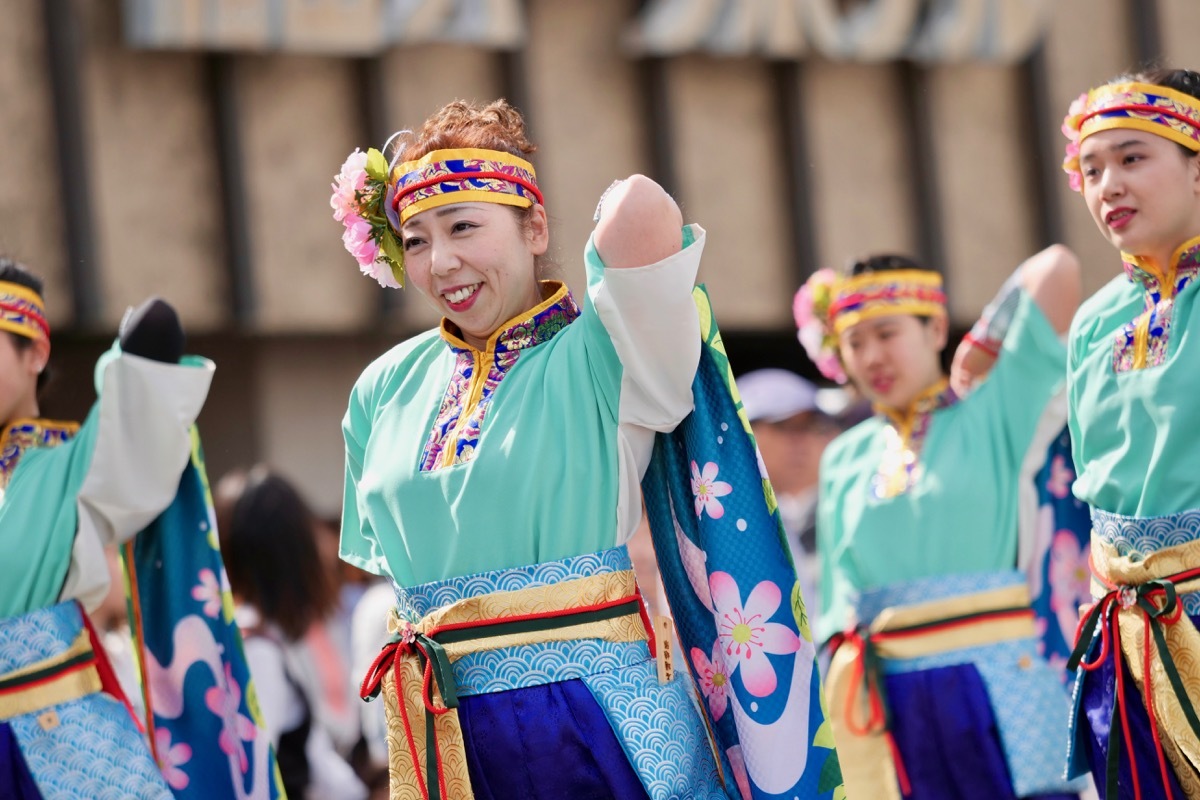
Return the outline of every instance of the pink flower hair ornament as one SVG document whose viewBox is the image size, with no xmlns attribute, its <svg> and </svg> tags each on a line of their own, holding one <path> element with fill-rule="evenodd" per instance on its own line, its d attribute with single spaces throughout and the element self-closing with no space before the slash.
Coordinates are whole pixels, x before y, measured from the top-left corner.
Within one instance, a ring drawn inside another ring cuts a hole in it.
<svg viewBox="0 0 1200 800">
<path fill-rule="evenodd" d="M 1080 192 L 1082 188 L 1082 175 L 1080 167 L 1080 148 L 1081 128 L 1089 97 L 1089 92 L 1084 92 L 1072 102 L 1061 127 L 1061 131 L 1068 141 L 1065 152 L 1062 168 L 1067 173 L 1070 186 L 1073 191 Z"/>
<path fill-rule="evenodd" d="M 332 185 L 333 193 L 330 201 L 334 219 L 344 225 L 342 240 L 346 249 L 355 259 L 362 273 L 373 278 L 386 288 L 403 288 L 405 279 L 403 247 L 394 230 L 387 208 L 390 192 L 387 184 L 388 164 L 381 151 L 370 147 L 365 153 L 356 148 L 344 162 Z"/>
<path fill-rule="evenodd" d="M 793 312 L 799 340 L 809 357 L 825 377 L 840 384 L 846 383 L 848 379 L 844 371 L 838 352 L 837 338 L 833 332 L 829 317 L 830 308 L 836 295 L 840 278 L 834 270 L 827 268 L 815 271 L 794 295 Z"/>
</svg>

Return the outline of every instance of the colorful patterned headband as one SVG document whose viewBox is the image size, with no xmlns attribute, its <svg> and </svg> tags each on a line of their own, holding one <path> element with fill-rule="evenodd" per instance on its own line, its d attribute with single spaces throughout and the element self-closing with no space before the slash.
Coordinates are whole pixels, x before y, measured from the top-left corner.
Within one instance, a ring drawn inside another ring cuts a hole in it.
<svg viewBox="0 0 1200 800">
<path fill-rule="evenodd" d="M 860 322 L 889 315 L 904 314 L 923 316 L 936 316 L 945 314 L 946 298 L 942 288 L 941 274 L 928 270 L 886 270 L 866 273 L 843 279 L 839 284 L 829 310 L 829 319 L 833 333 L 838 336 Z"/>
<path fill-rule="evenodd" d="M 49 340 L 50 328 L 45 318 L 44 302 L 39 294 L 28 287 L 17 283 L 0 281 L 0 330 L 5 330 L 35 340 Z"/>
<path fill-rule="evenodd" d="M 429 209 L 462 202 L 488 202 L 523 207 L 543 202 L 543 196 L 537 186 L 534 168 L 528 161 L 504 152 L 485 149 L 435 150 L 418 160 L 403 163 L 393 168 L 389 191 L 391 195 L 389 205 L 395 215 L 393 222 L 397 228 L 413 216 Z"/>
<path fill-rule="evenodd" d="M 1082 175 L 1080 167 L 1080 146 L 1087 137 L 1098 132 L 1115 129 L 1130 129 L 1143 131 L 1169 139 L 1195 152 L 1200 151 L 1200 99 L 1159 85 L 1137 82 L 1127 82 L 1102 86 L 1083 94 L 1073 102 L 1062 126 L 1062 133 L 1069 139 L 1062 168 L 1068 173 L 1072 190 L 1081 191 Z"/>
</svg>

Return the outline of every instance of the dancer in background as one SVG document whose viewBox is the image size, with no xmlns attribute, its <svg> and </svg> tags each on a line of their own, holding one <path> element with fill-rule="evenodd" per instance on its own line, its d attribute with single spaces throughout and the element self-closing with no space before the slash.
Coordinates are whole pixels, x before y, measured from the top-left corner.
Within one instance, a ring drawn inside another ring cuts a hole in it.
<svg viewBox="0 0 1200 800">
<path fill-rule="evenodd" d="M 1069 139 L 1064 166 L 1100 230 L 1120 253 L 1124 270 L 1081 307 L 1070 333 L 1068 388 L 1071 433 L 1078 476 L 1073 491 L 1092 508 L 1093 605 L 1084 614 L 1073 662 L 1080 666 L 1072 770 L 1090 769 L 1105 798 L 1200 798 L 1200 673 L 1197 669 L 1200 572 L 1200 454 L 1196 399 L 1200 383 L 1194 334 L 1200 327 L 1196 277 L 1200 266 L 1200 77 L 1193 71 L 1164 69 L 1122 78 L 1081 95 L 1071 107 L 1062 129 Z"/>
<path fill-rule="evenodd" d="M 82 426 L 40 418 L 38 392 L 51 352 L 41 280 L 10 260 L 0 260 L 0 415 L 4 419 L 0 457 L 0 647 L 0 780 L 10 797 L 23 799 L 93 797 L 101 788 L 129 798 L 172 798 L 172 793 L 134 719 L 85 611 L 104 599 L 110 579 L 104 546 L 128 541 L 172 503 L 193 447 L 189 430 L 206 397 L 214 366 L 204 359 L 183 359 L 183 333 L 173 308 L 158 300 L 147 301 L 123 321 L 119 342 L 96 365 L 99 398 Z"/>
<path fill-rule="evenodd" d="M 801 337 L 814 360 L 830 378 L 849 379 L 874 403 L 876 415 L 840 436 L 827 448 L 821 467 L 817 544 L 823 560 L 821 638 L 834 650 L 825 686 L 849 797 L 883 798 L 1058 797 L 1079 789 L 1061 777 L 1069 703 L 1060 681 L 1039 655 L 1026 578 L 1017 571 L 1018 483 L 1022 464 L 1045 406 L 1062 381 L 1066 356 L 1058 334 L 1066 330 L 1081 293 L 1078 263 L 1065 248 L 1053 247 L 1027 260 L 1015 276 L 1016 309 L 1002 346 L 1004 354 L 981 387 L 960 401 L 939 366 L 949 327 L 940 276 L 901 256 L 875 256 L 856 263 L 846 277 L 819 271 L 796 298 Z"/>
</svg>

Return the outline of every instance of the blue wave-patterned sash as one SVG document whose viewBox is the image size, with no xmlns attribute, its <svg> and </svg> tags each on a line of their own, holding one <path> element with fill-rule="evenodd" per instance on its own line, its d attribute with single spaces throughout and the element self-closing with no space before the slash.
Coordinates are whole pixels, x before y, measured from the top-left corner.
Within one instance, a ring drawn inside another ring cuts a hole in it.
<svg viewBox="0 0 1200 800">
<path fill-rule="evenodd" d="M 1171 547 L 1186 544 L 1200 538 L 1200 510 L 1191 510 L 1175 514 L 1147 517 L 1138 517 L 1115 514 L 1093 508 L 1091 513 L 1093 535 L 1116 549 L 1120 556 L 1128 557 L 1133 562 L 1143 561 L 1148 555 Z M 1200 615 L 1200 593 L 1181 595 L 1185 612 L 1190 616 Z"/>
<path fill-rule="evenodd" d="M 582 639 L 573 641 L 551 642 L 470 653 L 452 664 L 460 696 L 483 694 L 574 679 L 647 661 L 651 657 L 646 642 L 610 642 L 597 639 Z M 504 591 L 512 591 L 631 569 L 631 562 L 624 546 L 590 554 L 518 568 L 491 571 L 409 587 L 395 586 L 399 618 L 415 624 L 430 612 L 466 598 Z"/>
</svg>

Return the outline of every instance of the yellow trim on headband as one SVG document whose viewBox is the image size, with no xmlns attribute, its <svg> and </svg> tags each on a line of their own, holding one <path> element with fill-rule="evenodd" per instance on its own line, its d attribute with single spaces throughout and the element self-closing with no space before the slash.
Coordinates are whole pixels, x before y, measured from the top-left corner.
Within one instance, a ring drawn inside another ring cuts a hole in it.
<svg viewBox="0 0 1200 800">
<path fill-rule="evenodd" d="M 877 272 L 869 272 L 843 279 L 838 285 L 833 305 L 850 294 L 892 287 L 942 291 L 943 281 L 941 274 L 930 270 L 886 270 Z M 834 333 L 839 336 L 850 328 L 864 321 L 894 315 L 941 316 L 946 314 L 945 304 L 937 301 L 912 298 L 901 298 L 894 300 L 876 300 L 854 309 L 835 313 L 831 321 Z"/>
<path fill-rule="evenodd" d="M 35 304 L 40 312 L 44 313 L 44 301 L 41 295 L 29 287 L 14 282 L 0 281 L 0 294 L 14 295 L 29 302 Z"/>
<path fill-rule="evenodd" d="M 1082 143 L 1087 137 L 1106 130 L 1121 129 L 1139 130 L 1166 138 L 1194 151 L 1200 151 L 1200 142 L 1168 124 L 1140 117 L 1120 116 L 1109 117 L 1104 115 L 1107 106 L 1127 95 L 1136 93 L 1167 98 L 1185 107 L 1195 117 L 1195 122 L 1181 123 L 1190 125 L 1200 133 L 1200 99 L 1164 86 L 1140 82 L 1103 85 L 1089 92 L 1084 114 L 1099 110 L 1097 114 L 1084 121 L 1080 126 L 1078 142 Z M 1151 112 L 1133 112 L 1138 113 L 1155 113 Z"/>
<path fill-rule="evenodd" d="M 534 204 L 529 197 L 484 190 L 466 190 L 443 194 L 439 194 L 411 203 L 404 208 L 402 216 L 402 224 L 419 213 L 435 208 L 448 205 L 471 202 L 483 202 L 508 205 L 519 207 L 528 207 Z"/>
<path fill-rule="evenodd" d="M 858 291 L 862 291 L 864 287 L 914 284 L 924 288 L 942 289 L 943 281 L 941 274 L 930 270 L 906 269 L 908 270 L 884 270 L 864 273 L 842 279 L 837 288 L 837 298 Z"/>
<path fill-rule="evenodd" d="M 536 178 L 536 174 L 532 164 L 526 160 L 503 151 L 479 148 L 464 148 L 460 149 L 446 149 L 432 151 L 421 158 L 416 160 L 404 162 L 396 166 L 392 172 L 393 180 L 397 181 L 407 174 L 436 162 L 450 160 L 485 160 L 497 162 L 527 170 Z"/>
</svg>

